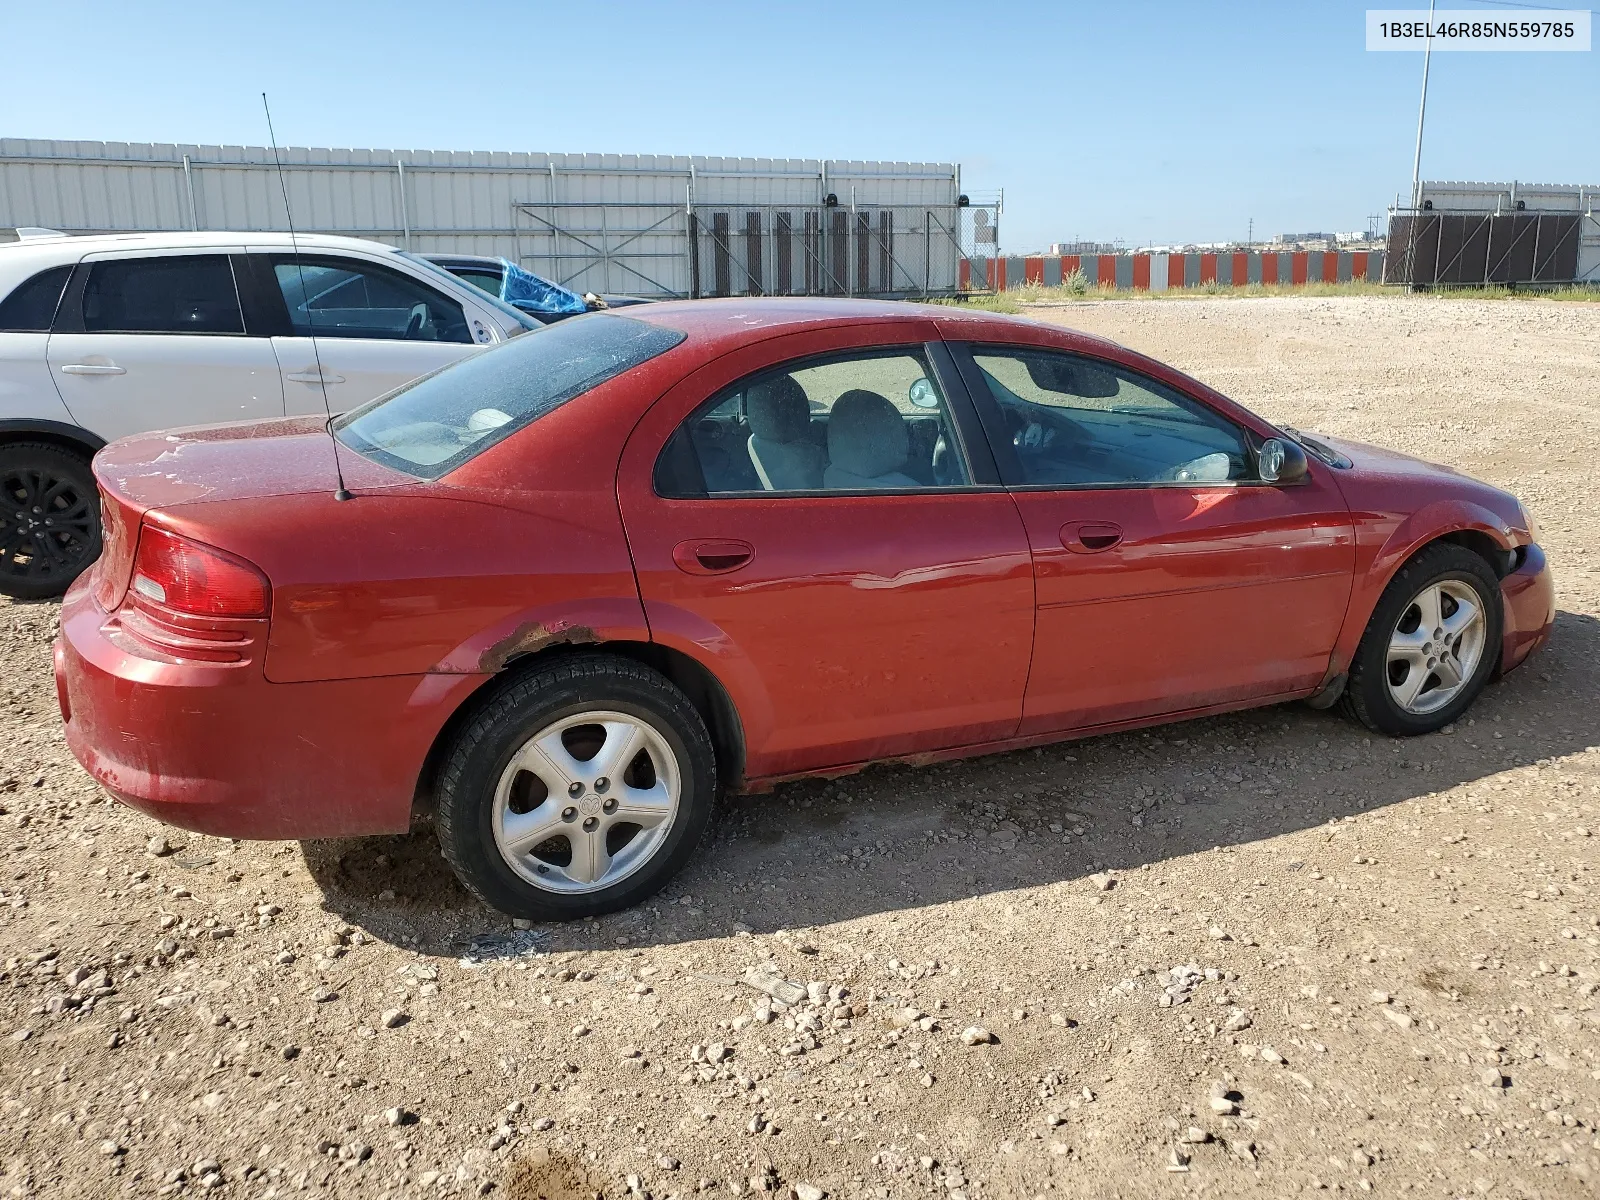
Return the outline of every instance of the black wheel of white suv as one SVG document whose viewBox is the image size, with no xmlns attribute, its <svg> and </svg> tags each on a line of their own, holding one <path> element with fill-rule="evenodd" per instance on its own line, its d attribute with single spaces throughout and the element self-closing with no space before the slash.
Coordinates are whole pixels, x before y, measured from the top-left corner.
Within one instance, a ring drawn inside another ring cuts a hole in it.
<svg viewBox="0 0 1600 1200">
<path fill-rule="evenodd" d="M 88 462 L 82 457 L 53 444 L 24 442 L 0 445 L 0 594 L 31 601 L 60 595 L 99 556 L 101 545 L 97 487 Z"/>
<path fill-rule="evenodd" d="M 690 858 L 709 825 L 716 789 L 714 751 L 703 721 L 685 695 L 661 674 L 625 658 L 585 653 L 563 657 L 502 684 L 459 734 L 440 777 L 437 822 L 442 852 L 463 884 L 483 902 L 509 915 L 536 920 L 577 919 L 632 906 L 660 889 Z"/>
<path fill-rule="evenodd" d="M 1475 701 L 1497 664 L 1503 625 L 1503 612 L 1498 578 L 1484 558 L 1461 546 L 1442 542 L 1425 547 L 1401 568 L 1380 598 L 1358 648 L 1342 702 L 1345 711 L 1375 731 L 1399 737 L 1433 732 L 1456 720 Z"/>
</svg>

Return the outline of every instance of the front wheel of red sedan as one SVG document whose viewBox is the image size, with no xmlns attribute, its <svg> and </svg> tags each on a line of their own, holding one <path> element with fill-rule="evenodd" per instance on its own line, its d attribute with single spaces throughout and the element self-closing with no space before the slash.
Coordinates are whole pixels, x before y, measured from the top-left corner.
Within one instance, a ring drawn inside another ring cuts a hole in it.
<svg viewBox="0 0 1600 1200">
<path fill-rule="evenodd" d="M 464 885 L 485 903 L 509 915 L 537 920 L 576 920 L 630 906 L 659 890 L 689 859 L 708 827 L 716 789 L 714 754 L 704 723 L 684 694 L 662 675 L 627 659 L 586 653 L 560 659 L 504 684 L 459 735 L 441 778 L 437 825 L 443 853 Z"/>
<path fill-rule="evenodd" d="M 1423 549 L 1401 568 L 1380 598 L 1355 656 L 1343 701 L 1346 711 L 1373 730 L 1397 737 L 1431 733 L 1456 720 L 1476 699 L 1496 664 L 1504 620 L 1498 579 L 1484 558 L 1457 544 L 1436 543 Z"/>
</svg>

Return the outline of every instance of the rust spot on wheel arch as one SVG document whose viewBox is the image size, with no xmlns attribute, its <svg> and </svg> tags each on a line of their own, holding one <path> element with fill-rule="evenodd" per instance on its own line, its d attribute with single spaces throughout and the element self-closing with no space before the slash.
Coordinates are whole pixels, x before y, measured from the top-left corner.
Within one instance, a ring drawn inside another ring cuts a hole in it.
<svg viewBox="0 0 1600 1200">
<path fill-rule="evenodd" d="M 535 653 L 554 645 L 571 644 L 593 644 L 600 640 L 591 627 L 575 624 L 560 624 L 550 625 L 537 621 L 531 621 L 520 626 L 507 636 L 487 647 L 479 659 L 480 670 L 490 673 L 501 671 L 511 660 L 521 655 Z"/>
</svg>

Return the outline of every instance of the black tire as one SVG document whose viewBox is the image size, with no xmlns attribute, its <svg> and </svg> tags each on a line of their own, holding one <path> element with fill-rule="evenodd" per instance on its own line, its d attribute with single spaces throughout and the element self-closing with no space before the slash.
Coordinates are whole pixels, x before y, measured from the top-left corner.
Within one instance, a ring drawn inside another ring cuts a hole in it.
<svg viewBox="0 0 1600 1200">
<path fill-rule="evenodd" d="M 0 446 L 0 593 L 21 600 L 39 600 L 61 595 L 97 558 L 102 548 L 98 490 L 87 459 L 66 449 L 47 443 L 18 442 Z"/>
<path fill-rule="evenodd" d="M 1454 543 L 1437 542 L 1422 549 L 1396 573 L 1376 606 L 1350 668 L 1347 687 L 1339 704 L 1344 712 L 1374 731 L 1393 736 L 1414 736 L 1434 732 L 1457 720 L 1477 697 L 1498 664 L 1503 626 L 1503 604 L 1497 575 L 1484 558 Z M 1485 641 L 1477 664 L 1457 695 L 1448 704 L 1423 715 L 1405 710 L 1389 691 L 1389 639 L 1415 598 L 1431 585 L 1448 582 L 1462 583 L 1476 592 L 1484 609 Z"/>
<path fill-rule="evenodd" d="M 517 676 L 498 686 L 458 735 L 440 777 L 436 824 L 442 852 L 464 886 L 484 903 L 511 916 L 540 921 L 580 919 L 629 907 L 654 894 L 682 868 L 703 840 L 710 825 L 717 790 L 715 754 L 703 720 L 684 694 L 662 675 L 629 659 L 598 653 L 568 655 Z M 605 709 L 646 721 L 675 756 L 680 785 L 677 810 L 662 841 L 643 863 L 616 883 L 599 890 L 574 894 L 548 890 L 529 881 L 512 868 L 495 841 L 494 820 L 496 790 L 514 755 L 541 730 L 577 714 Z"/>
</svg>

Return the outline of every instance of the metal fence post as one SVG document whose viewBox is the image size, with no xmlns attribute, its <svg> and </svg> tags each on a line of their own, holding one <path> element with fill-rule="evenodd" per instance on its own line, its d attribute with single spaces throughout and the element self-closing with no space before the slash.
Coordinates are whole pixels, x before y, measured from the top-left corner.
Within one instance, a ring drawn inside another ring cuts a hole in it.
<svg viewBox="0 0 1600 1200">
<path fill-rule="evenodd" d="M 549 224 L 551 232 L 551 277 L 559 284 L 564 285 L 567 281 L 560 278 L 561 264 L 560 254 L 559 225 L 557 220 L 556 195 L 556 167 L 552 161 L 548 164 L 549 184 Z"/>
<path fill-rule="evenodd" d="M 693 164 L 690 166 L 690 181 L 686 187 L 686 224 L 687 282 L 689 298 L 698 298 L 700 293 L 697 227 L 697 219 L 694 208 L 694 183 Z"/>
<path fill-rule="evenodd" d="M 850 240 L 856 233 L 857 208 L 856 199 L 856 188 L 852 183 L 850 202 L 850 217 L 846 232 L 845 279 L 847 296 L 854 296 L 857 281 L 855 272 L 851 270 L 848 249 Z"/>
<path fill-rule="evenodd" d="M 397 160 L 396 163 L 399 193 L 399 200 L 405 246 L 407 250 L 412 250 L 412 242 L 406 193 L 406 185 L 403 161 Z"/>
<path fill-rule="evenodd" d="M 182 158 L 191 227 L 192 231 L 198 231 L 199 227 L 198 222 L 196 200 L 193 181 L 190 156 L 186 154 Z"/>
</svg>

